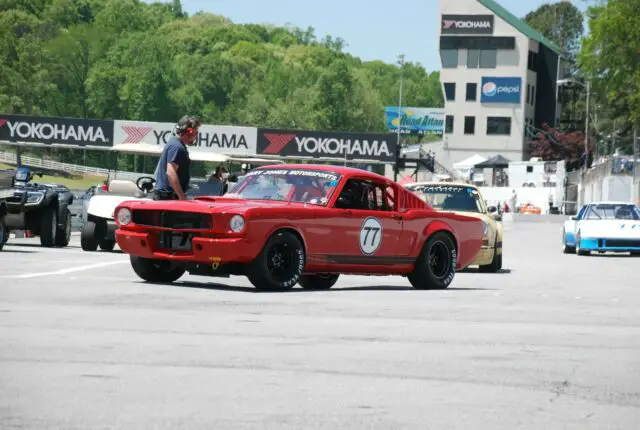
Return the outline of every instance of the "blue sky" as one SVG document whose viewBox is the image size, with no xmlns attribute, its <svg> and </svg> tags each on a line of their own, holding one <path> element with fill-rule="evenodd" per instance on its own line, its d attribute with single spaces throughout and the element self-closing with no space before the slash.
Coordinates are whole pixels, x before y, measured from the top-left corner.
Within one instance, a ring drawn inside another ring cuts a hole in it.
<svg viewBox="0 0 640 430">
<path fill-rule="evenodd" d="M 320 38 L 327 34 L 345 39 L 347 45 L 346 51 L 365 60 L 379 59 L 389 63 L 396 60 L 398 53 L 403 52 L 407 61 L 418 62 L 430 71 L 439 69 L 439 59 L 436 51 L 439 26 L 439 0 L 270 0 L 182 0 L 183 7 L 190 15 L 202 11 L 223 15 L 235 22 L 242 23 L 271 23 L 277 25 L 292 24 L 301 28 L 314 27 L 316 35 Z M 519 18 L 545 3 L 553 3 L 548 0 L 497 0 Z M 581 10 L 585 11 L 585 1 L 575 0 L 572 2 Z"/>
</svg>

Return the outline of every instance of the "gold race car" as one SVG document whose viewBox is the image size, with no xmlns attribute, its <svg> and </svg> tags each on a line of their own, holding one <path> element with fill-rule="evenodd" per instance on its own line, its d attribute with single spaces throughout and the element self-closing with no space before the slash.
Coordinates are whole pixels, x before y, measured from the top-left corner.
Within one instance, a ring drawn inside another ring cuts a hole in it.
<svg viewBox="0 0 640 430">
<path fill-rule="evenodd" d="M 484 222 L 484 234 L 482 248 L 477 257 L 470 265 L 479 266 L 479 272 L 498 272 L 502 267 L 502 225 L 498 222 L 501 218 L 495 205 L 488 207 L 476 186 L 461 183 L 437 182 L 421 182 L 403 185 L 407 190 L 411 191 L 436 210 L 443 211 L 448 211 L 478 218 Z"/>
</svg>

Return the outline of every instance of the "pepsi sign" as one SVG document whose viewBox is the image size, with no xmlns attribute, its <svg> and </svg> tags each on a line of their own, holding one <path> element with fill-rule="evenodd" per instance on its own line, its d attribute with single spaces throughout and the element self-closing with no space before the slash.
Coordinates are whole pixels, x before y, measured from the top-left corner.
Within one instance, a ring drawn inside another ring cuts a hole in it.
<svg viewBox="0 0 640 430">
<path fill-rule="evenodd" d="M 481 103 L 492 103 L 519 104 L 521 101 L 521 97 L 522 79 L 519 77 L 483 77 L 481 84 Z"/>
</svg>

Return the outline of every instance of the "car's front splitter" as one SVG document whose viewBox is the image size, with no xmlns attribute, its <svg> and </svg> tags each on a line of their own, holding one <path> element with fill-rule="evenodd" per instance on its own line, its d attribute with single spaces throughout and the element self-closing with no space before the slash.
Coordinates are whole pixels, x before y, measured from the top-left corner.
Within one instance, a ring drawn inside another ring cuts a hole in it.
<svg viewBox="0 0 640 430">
<path fill-rule="evenodd" d="M 625 252 L 631 252 L 640 251 L 640 239 L 616 239 L 608 238 L 610 239 L 602 238 L 581 238 L 579 248 L 584 251 L 598 251 L 602 252 L 606 251 Z"/>
</svg>

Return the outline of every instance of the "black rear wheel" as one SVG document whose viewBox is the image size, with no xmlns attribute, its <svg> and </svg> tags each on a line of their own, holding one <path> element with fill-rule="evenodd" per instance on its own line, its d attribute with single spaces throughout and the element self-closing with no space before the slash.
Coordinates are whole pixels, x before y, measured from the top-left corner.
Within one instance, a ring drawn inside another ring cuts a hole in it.
<svg viewBox="0 0 640 430">
<path fill-rule="evenodd" d="M 180 278 L 185 273 L 185 269 L 175 266 L 172 262 L 165 260 L 158 260 L 150 259 L 134 256 L 130 256 L 131 265 L 134 271 L 139 277 L 148 282 L 161 283 L 169 283 L 174 282 Z"/>
<path fill-rule="evenodd" d="M 448 287 L 452 281 L 456 272 L 457 258 L 457 251 L 453 240 L 449 234 L 441 231 L 431 235 L 426 242 L 418 258 L 413 272 L 408 275 L 408 278 L 414 288 L 419 289 L 444 289 Z"/>
<path fill-rule="evenodd" d="M 107 251 L 113 251 L 113 250 L 115 246 L 116 242 L 115 240 L 107 239 L 102 239 L 100 240 L 99 241 L 99 245 L 102 250 Z"/>
<path fill-rule="evenodd" d="M 299 280 L 304 269 L 305 261 L 305 251 L 303 245 L 296 235 L 288 231 L 279 231 L 272 235 L 268 240 L 261 252 L 255 260 L 248 265 L 247 276 L 252 284 L 259 290 L 264 291 L 282 291 L 292 289 Z"/>
</svg>

